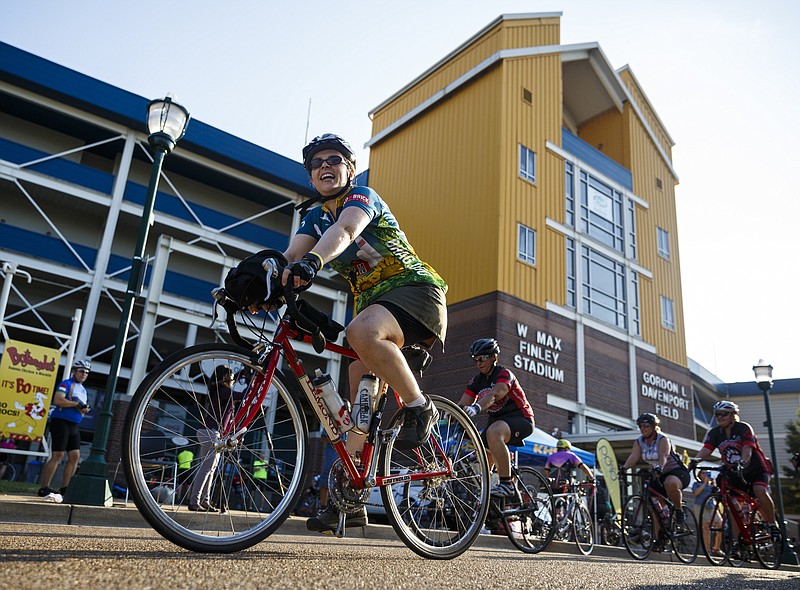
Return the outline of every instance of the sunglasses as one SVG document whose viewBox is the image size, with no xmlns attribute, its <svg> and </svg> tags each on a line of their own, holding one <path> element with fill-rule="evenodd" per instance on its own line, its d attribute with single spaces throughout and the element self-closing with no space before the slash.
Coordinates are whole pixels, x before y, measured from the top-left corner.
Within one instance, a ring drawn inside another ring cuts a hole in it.
<svg viewBox="0 0 800 590">
<path fill-rule="evenodd" d="M 87 374 L 91 371 L 84 369 L 78 369 L 77 368 L 76 373 L 83 373 Z"/>
<path fill-rule="evenodd" d="M 322 167 L 326 162 L 330 167 L 336 166 L 344 162 L 344 158 L 338 155 L 334 155 L 324 159 L 320 158 L 314 158 L 310 160 L 309 165 L 310 169 L 318 169 Z"/>
<path fill-rule="evenodd" d="M 642 424 L 638 424 L 638 427 L 641 431 L 641 429 L 646 428 L 653 427 L 653 424 L 647 423 L 640 423 Z"/>
<path fill-rule="evenodd" d="M 485 354 L 487 355 L 482 355 L 474 356 L 472 357 L 475 362 L 483 362 L 489 359 L 490 359 L 491 355 Z"/>
<path fill-rule="evenodd" d="M 733 413 L 729 412 L 715 412 L 715 417 L 724 417 L 729 416 Z"/>
</svg>

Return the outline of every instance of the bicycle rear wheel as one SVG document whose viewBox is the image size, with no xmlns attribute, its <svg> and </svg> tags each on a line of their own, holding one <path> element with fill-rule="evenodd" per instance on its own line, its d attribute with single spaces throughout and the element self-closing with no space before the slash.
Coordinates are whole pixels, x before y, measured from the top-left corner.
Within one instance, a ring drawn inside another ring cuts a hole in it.
<svg viewBox="0 0 800 590">
<path fill-rule="evenodd" d="M 504 500 L 504 509 L 501 513 L 506 532 L 512 544 L 517 548 L 525 553 L 534 554 L 543 550 L 550 544 L 554 531 L 554 516 L 552 494 L 549 483 L 538 471 L 528 466 L 524 466 L 517 469 L 517 481 L 516 486 L 520 496 Z"/>
<path fill-rule="evenodd" d="M 207 457 L 195 457 L 181 482 L 172 478 L 176 454 L 188 448 L 199 455 L 199 434 L 214 433 L 204 427 L 209 415 L 206 403 L 208 386 L 216 368 L 225 365 L 231 368 L 237 378 L 233 390 L 245 392 L 261 383 L 263 372 L 247 350 L 228 344 L 205 344 L 188 348 L 169 357 L 157 365 L 140 384 L 129 406 L 123 437 L 123 463 L 131 496 L 142 515 L 155 530 L 172 542 L 191 551 L 229 553 L 253 546 L 271 534 L 284 522 L 299 499 L 306 478 L 307 428 L 302 410 L 283 376 L 276 372 L 265 399 L 245 433 L 235 442 L 216 439 Z M 188 511 L 191 488 L 203 460 L 217 465 L 209 472 L 220 512 Z M 265 461 L 259 468 L 267 470 L 267 479 L 253 477 L 255 461 Z M 235 505 L 231 494 L 233 475 L 237 475 Z"/>
<path fill-rule="evenodd" d="M 730 521 L 730 515 L 726 507 L 722 495 L 712 494 L 702 504 L 701 511 L 700 526 L 704 528 L 701 536 L 703 551 L 708 561 L 714 565 L 719 566 L 723 565 L 728 558 L 732 548 L 732 537 Z"/>
<path fill-rule="evenodd" d="M 429 559 L 449 559 L 459 556 L 471 546 L 481 531 L 489 506 L 489 469 L 486 454 L 478 432 L 471 420 L 454 402 L 432 394 L 432 399 L 439 413 L 439 418 L 429 439 L 415 450 L 402 450 L 395 448 L 394 439 L 383 448 L 380 460 L 381 475 L 386 476 L 399 476 L 402 481 L 381 487 L 381 495 L 388 519 L 400 539 L 415 553 Z M 442 448 L 452 467 L 452 475 L 409 481 L 408 476 L 444 470 L 448 465 L 438 448 Z M 389 422 L 389 429 L 400 427 L 401 413 L 396 413 Z"/>
<path fill-rule="evenodd" d="M 575 542 L 580 552 L 584 555 L 588 555 L 592 552 L 594 541 L 594 525 L 589 512 L 586 506 L 581 502 L 577 502 L 572 518 L 572 525 Z"/>
<path fill-rule="evenodd" d="M 670 541 L 675 554 L 678 559 L 684 563 L 691 563 L 696 559 L 699 549 L 698 526 L 694 515 L 691 509 L 684 505 L 680 507 L 684 514 L 685 519 L 682 525 L 678 525 L 674 511 L 671 516 L 670 527 Z"/>
<path fill-rule="evenodd" d="M 770 524 L 761 508 L 760 507 L 752 513 L 751 532 L 753 549 L 757 559 L 765 569 L 777 569 L 781 564 L 783 548 L 783 534 L 779 531 L 771 531 Z"/>
<path fill-rule="evenodd" d="M 643 560 L 649 556 L 652 550 L 654 541 L 654 528 L 653 523 L 656 516 L 650 504 L 640 495 L 635 495 L 628 498 L 623 507 L 622 534 L 624 544 L 628 552 L 634 559 Z"/>
</svg>

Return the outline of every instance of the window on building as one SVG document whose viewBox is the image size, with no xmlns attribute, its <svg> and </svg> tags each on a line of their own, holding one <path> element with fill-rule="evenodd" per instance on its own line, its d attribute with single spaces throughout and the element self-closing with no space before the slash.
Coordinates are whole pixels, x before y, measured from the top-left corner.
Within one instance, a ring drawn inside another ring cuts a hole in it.
<svg viewBox="0 0 800 590">
<path fill-rule="evenodd" d="M 639 274 L 631 271 L 629 277 L 624 265 L 584 245 L 580 246 L 580 282 L 576 274 L 578 264 L 575 240 L 569 237 L 566 241 L 567 255 L 567 306 L 577 310 L 577 301 L 581 301 L 581 312 L 623 330 L 627 331 L 630 317 L 630 333 L 640 335 L 641 328 L 639 294 Z"/>
<path fill-rule="evenodd" d="M 521 144 L 519 146 L 519 154 L 520 158 L 519 173 L 522 178 L 531 182 L 536 182 L 536 172 L 535 168 L 536 162 L 536 153 Z"/>
<path fill-rule="evenodd" d="M 518 224 L 518 257 L 521 261 L 526 262 L 531 264 L 535 264 L 536 242 L 536 232 L 532 229 L 522 224 Z"/>
<path fill-rule="evenodd" d="M 675 329 L 674 310 L 674 304 L 672 300 L 662 295 L 661 300 L 662 326 L 673 331 Z"/>
<path fill-rule="evenodd" d="M 575 206 L 574 183 L 574 165 L 570 162 L 565 162 L 565 169 L 566 215 L 565 221 L 567 225 L 574 228 L 575 226 Z"/>
<path fill-rule="evenodd" d="M 622 200 L 622 195 L 617 191 L 586 172 L 580 171 L 580 231 L 596 239 L 621 253 L 625 253 L 624 245 L 625 239 Z"/>
<path fill-rule="evenodd" d="M 657 227 L 657 240 L 658 254 L 664 258 L 668 260 L 670 259 L 670 253 L 669 232 L 665 230 L 660 227 Z"/>
</svg>

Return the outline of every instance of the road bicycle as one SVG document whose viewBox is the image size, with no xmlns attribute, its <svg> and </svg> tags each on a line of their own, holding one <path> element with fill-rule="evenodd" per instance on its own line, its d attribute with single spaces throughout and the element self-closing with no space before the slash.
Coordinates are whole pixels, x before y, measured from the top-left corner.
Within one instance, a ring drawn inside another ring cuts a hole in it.
<svg viewBox="0 0 800 590">
<path fill-rule="evenodd" d="M 679 523 L 676 517 L 676 506 L 665 496 L 650 486 L 657 475 L 652 469 L 641 469 L 638 475 L 642 478 L 643 488 L 641 493 L 630 496 L 624 503 L 622 518 L 622 539 L 627 551 L 634 559 L 644 560 L 654 551 L 663 551 L 670 545 L 676 557 L 683 563 L 691 563 L 696 559 L 699 549 L 699 538 L 696 519 L 691 509 L 683 504 L 679 507 L 685 517 L 684 523 Z"/>
<path fill-rule="evenodd" d="M 552 491 L 546 478 L 533 468 L 528 466 L 517 466 L 512 451 L 511 471 L 515 484 L 515 495 L 500 499 L 492 498 L 490 503 L 489 518 L 500 522 L 512 544 L 525 553 L 534 554 L 543 550 L 550 544 L 554 531 L 555 516 Z"/>
<path fill-rule="evenodd" d="M 352 360 L 358 357 L 352 349 L 333 343 L 342 329 L 294 293 L 285 292 L 286 307 L 273 332 L 268 316 L 229 312 L 226 321 L 233 344 L 219 343 L 195 345 L 168 357 L 153 368 L 138 387 L 130 403 L 123 436 L 123 463 L 134 503 L 150 525 L 169 541 L 192 551 L 227 553 L 251 547 L 274 533 L 295 508 L 307 484 L 308 474 L 309 416 L 320 420 L 338 455 L 329 479 L 329 500 L 341 513 L 336 535 L 344 535 L 346 516 L 363 510 L 373 487 L 379 487 L 387 518 L 401 540 L 415 553 L 430 559 L 451 559 L 465 552 L 480 534 L 489 506 L 489 468 L 482 441 L 472 421 L 454 401 L 431 395 L 440 416 L 429 438 L 418 448 L 403 451 L 394 444 L 404 416 L 398 410 L 382 425 L 387 400 L 386 387 L 380 392 L 360 457 L 356 460 L 347 453 L 340 429 L 295 350 L 293 340 L 309 341 L 319 355 L 326 350 Z M 242 399 L 232 417 L 221 426 L 212 444 L 220 466 L 214 473 L 215 481 L 232 464 L 244 480 L 243 490 L 250 495 L 244 509 L 218 512 L 188 510 L 186 497 L 168 499 L 154 496 L 148 484 L 153 470 L 158 470 L 163 449 L 151 452 L 142 434 L 155 429 L 187 441 L 174 452 L 198 444 L 197 433 L 208 419 L 207 392 L 216 369 L 225 364 L 235 375 L 233 390 Z M 255 485 L 251 467 L 258 458 L 265 462 L 269 477 Z M 255 343 L 241 337 L 236 321 L 237 314 L 247 324 Z M 287 375 L 278 368 L 282 362 L 289 366 Z"/>
<path fill-rule="evenodd" d="M 556 539 L 562 541 L 574 541 L 582 555 L 588 555 L 592 552 L 594 543 L 594 524 L 584 498 L 592 494 L 595 487 L 594 482 L 579 482 L 569 481 L 559 485 L 553 494 L 554 510 L 554 519 L 553 534 L 551 540 Z"/>
<path fill-rule="evenodd" d="M 703 552 L 710 563 L 720 566 L 727 562 L 736 567 L 751 561 L 754 556 L 765 569 L 777 569 L 781 564 L 783 548 L 783 537 L 779 529 L 773 527 L 754 497 L 730 485 L 729 479 L 733 477 L 743 480 L 741 466 L 736 470 L 724 466 L 718 468 L 706 467 L 702 469 L 720 472 L 711 494 L 702 504 L 700 523 L 709 530 L 703 536 Z"/>
</svg>

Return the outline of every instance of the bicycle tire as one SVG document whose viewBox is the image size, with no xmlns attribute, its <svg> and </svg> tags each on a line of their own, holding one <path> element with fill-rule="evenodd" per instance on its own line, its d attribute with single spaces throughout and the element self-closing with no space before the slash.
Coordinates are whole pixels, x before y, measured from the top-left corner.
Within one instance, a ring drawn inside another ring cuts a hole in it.
<svg viewBox="0 0 800 590">
<path fill-rule="evenodd" d="M 572 517 L 572 527 L 575 542 L 579 550 L 583 555 L 587 555 L 591 554 L 594 543 L 594 533 L 593 531 L 594 525 L 587 507 L 579 500 L 575 507 Z"/>
<path fill-rule="evenodd" d="M 541 552 L 549 546 L 554 533 L 554 513 L 552 493 L 549 483 L 540 473 L 533 468 L 528 466 L 517 467 L 517 488 L 521 498 L 506 499 L 504 509 L 500 512 L 508 538 L 515 547 L 525 553 L 534 554 Z"/>
<path fill-rule="evenodd" d="M 764 568 L 772 570 L 780 567 L 782 561 L 783 543 L 783 534 L 779 531 L 772 532 L 770 526 L 771 522 L 767 520 L 766 515 L 759 506 L 752 514 L 750 529 L 753 550 L 758 561 Z"/>
<path fill-rule="evenodd" d="M 670 521 L 670 541 L 673 551 L 678 559 L 682 562 L 688 564 L 694 562 L 697 557 L 699 549 L 698 527 L 696 519 L 691 509 L 684 505 L 680 507 L 684 514 L 684 519 L 683 526 L 679 527 L 676 520 L 675 511 L 671 514 Z"/>
<path fill-rule="evenodd" d="M 472 421 L 456 403 L 441 397 L 430 395 L 439 413 L 439 418 L 429 439 L 415 450 L 399 450 L 391 439 L 382 450 L 379 464 L 382 476 L 418 474 L 428 471 L 438 471 L 444 468 L 443 456 L 436 450 L 439 443 L 453 467 L 452 476 L 418 480 L 413 482 L 405 481 L 383 486 L 380 491 L 387 517 L 398 536 L 409 549 L 421 556 L 430 559 L 453 559 L 469 549 L 480 533 L 489 507 L 489 469 L 486 454 L 478 432 Z M 389 420 L 389 429 L 398 428 L 403 415 L 398 412 Z"/>
<path fill-rule="evenodd" d="M 704 500 L 701 509 L 700 526 L 708 529 L 708 535 L 704 529 L 701 538 L 703 551 L 708 561 L 715 566 L 721 566 L 728 560 L 732 547 L 730 516 L 725 505 L 723 497 L 719 494 L 713 494 Z"/>
<path fill-rule="evenodd" d="M 641 495 L 637 494 L 628 498 L 623 506 L 622 525 L 622 535 L 625 548 L 634 559 L 644 560 L 651 554 L 655 539 L 653 522 L 656 516 L 650 503 Z"/>
<path fill-rule="evenodd" d="M 217 366 L 229 365 L 238 377 L 233 389 L 247 390 L 263 373 L 263 369 L 252 361 L 252 353 L 237 346 L 217 343 L 192 346 L 165 359 L 150 371 L 136 390 L 129 407 L 123 433 L 123 464 L 131 496 L 143 517 L 158 533 L 175 544 L 191 551 L 207 553 L 232 553 L 255 545 L 273 533 L 285 520 L 297 504 L 306 480 L 308 432 L 304 415 L 295 393 L 282 374 L 276 371 L 266 399 L 236 446 L 221 445 L 215 450 L 218 464 L 211 477 L 220 494 L 222 509 L 218 512 L 188 511 L 189 487 L 174 482 L 169 494 L 169 482 L 152 489 L 149 483 L 159 469 L 164 484 L 164 465 L 152 462 L 164 453 L 164 449 L 152 450 L 152 432 L 158 431 L 166 437 L 176 437 L 175 455 L 183 449 L 198 448 L 197 431 L 208 432 L 201 427 L 208 412 L 204 404 L 209 379 Z M 243 509 L 225 509 L 231 492 L 224 487 L 224 476 L 236 472 L 242 477 Z M 255 480 L 252 471 L 254 460 L 262 458 L 267 461 L 268 480 Z M 193 481 L 201 460 L 192 461 L 185 481 Z"/>
</svg>

